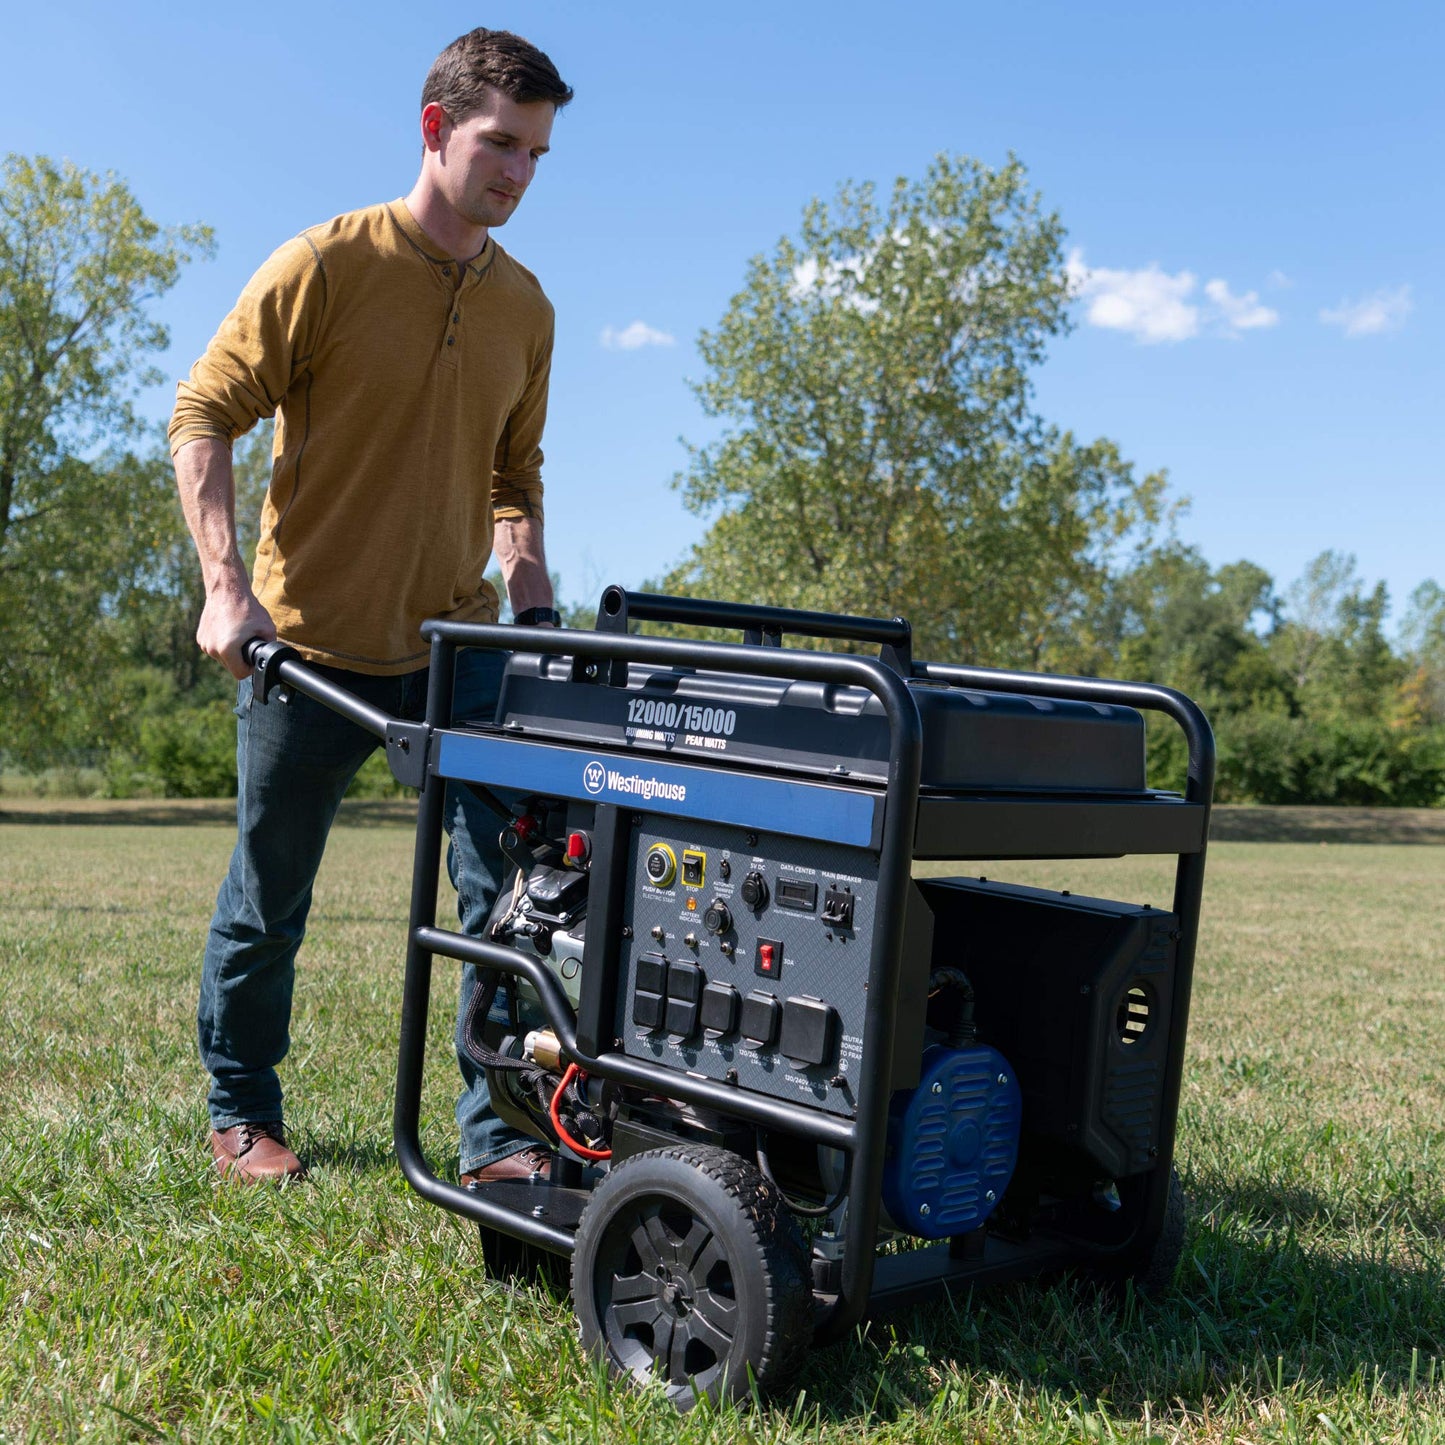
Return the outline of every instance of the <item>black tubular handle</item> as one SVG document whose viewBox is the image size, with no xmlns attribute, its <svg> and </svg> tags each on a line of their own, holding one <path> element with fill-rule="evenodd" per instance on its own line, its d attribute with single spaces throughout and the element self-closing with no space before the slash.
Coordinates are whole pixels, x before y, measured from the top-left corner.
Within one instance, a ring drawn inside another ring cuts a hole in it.
<svg viewBox="0 0 1445 1445">
<path fill-rule="evenodd" d="M 745 641 L 754 645 L 779 645 L 783 634 L 817 638 L 859 641 L 881 647 L 881 661 L 906 677 L 911 667 L 911 625 L 903 618 L 884 619 L 636 592 L 613 585 L 604 589 L 598 611 L 596 631 L 626 634 L 632 621 L 672 622 L 686 625 L 742 629 Z"/>
<path fill-rule="evenodd" d="M 242 657 L 253 669 L 254 696 L 260 703 L 269 703 L 272 692 L 282 683 L 309 697 L 319 701 L 381 740 L 389 742 L 389 731 L 394 731 L 397 721 L 382 710 L 371 706 L 306 665 L 294 648 L 283 642 L 252 638 L 242 645 Z"/>
</svg>

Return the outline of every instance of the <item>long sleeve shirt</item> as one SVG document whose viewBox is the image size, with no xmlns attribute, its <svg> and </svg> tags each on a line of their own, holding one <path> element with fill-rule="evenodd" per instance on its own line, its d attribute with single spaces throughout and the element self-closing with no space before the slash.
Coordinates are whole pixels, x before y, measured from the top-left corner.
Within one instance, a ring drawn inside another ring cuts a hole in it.
<svg viewBox="0 0 1445 1445">
<path fill-rule="evenodd" d="M 492 551 L 494 518 L 542 517 L 541 453 L 553 339 L 553 310 L 535 278 L 490 239 L 475 258 L 462 264 L 441 253 L 400 200 L 343 215 L 284 244 L 258 271 L 179 390 L 169 432 L 172 451 L 200 436 L 232 442 L 264 416 L 277 416 L 272 478 L 263 509 L 252 585 L 283 638 L 310 660 L 372 674 L 398 674 L 426 665 L 428 652 L 418 629 L 424 619 L 495 621 L 500 599 L 483 577 Z"/>
</svg>

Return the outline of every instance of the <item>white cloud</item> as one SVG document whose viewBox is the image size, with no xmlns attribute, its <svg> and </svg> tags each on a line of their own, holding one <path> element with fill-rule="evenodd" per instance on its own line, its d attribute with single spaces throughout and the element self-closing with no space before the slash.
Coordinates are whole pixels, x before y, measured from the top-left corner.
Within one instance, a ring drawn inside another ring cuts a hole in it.
<svg viewBox="0 0 1445 1445">
<path fill-rule="evenodd" d="M 1256 291 L 1236 295 L 1225 280 L 1216 278 L 1205 282 L 1202 298 L 1196 296 L 1198 280 L 1193 272 L 1166 273 L 1156 263 L 1134 270 L 1088 267 L 1081 251 L 1075 248 L 1066 261 L 1066 271 L 1072 295 L 1085 303 L 1085 318 L 1089 324 L 1126 333 L 1145 344 L 1189 340 L 1205 332 L 1232 337 L 1244 331 L 1271 327 L 1279 322 L 1279 313 L 1260 302 Z"/>
<path fill-rule="evenodd" d="M 1348 338 L 1379 334 L 1400 329 L 1414 308 L 1409 285 L 1403 285 L 1392 291 L 1380 290 L 1354 301 L 1342 301 L 1338 307 L 1322 309 L 1318 317 L 1323 323 L 1340 327 Z"/>
<path fill-rule="evenodd" d="M 1081 250 L 1074 250 L 1065 264 L 1072 294 L 1086 303 L 1086 319 L 1092 325 L 1126 332 L 1139 341 L 1149 343 L 1186 340 L 1198 334 L 1200 327 L 1200 308 L 1188 300 L 1196 285 L 1196 277 L 1186 270 L 1171 276 L 1152 263 L 1146 268 L 1132 271 L 1085 266 Z"/>
<path fill-rule="evenodd" d="M 1222 322 L 1232 333 L 1275 326 L 1279 319 L 1279 313 L 1270 307 L 1259 304 L 1258 292 L 1250 291 L 1239 296 L 1234 295 L 1225 281 L 1214 279 L 1205 284 L 1205 294 L 1214 305 Z"/>
<path fill-rule="evenodd" d="M 676 339 L 670 334 L 652 327 L 640 320 L 636 320 L 621 330 L 610 327 L 604 328 L 599 339 L 605 349 L 630 351 L 650 346 L 673 346 Z"/>
</svg>

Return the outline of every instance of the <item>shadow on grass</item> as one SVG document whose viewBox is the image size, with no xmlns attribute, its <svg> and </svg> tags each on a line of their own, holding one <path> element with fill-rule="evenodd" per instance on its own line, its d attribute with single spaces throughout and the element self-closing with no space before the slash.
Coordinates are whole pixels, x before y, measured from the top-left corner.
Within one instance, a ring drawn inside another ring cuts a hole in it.
<svg viewBox="0 0 1445 1445">
<path fill-rule="evenodd" d="M 1218 806 L 1211 815 L 1210 839 L 1215 842 L 1250 842 L 1336 844 L 1445 844 L 1445 809 L 1408 809 L 1337 807 Z"/>
<path fill-rule="evenodd" d="M 1327 1230 L 1337 1236 L 1375 1227 L 1402 1228 L 1425 1239 L 1445 1240 L 1445 1198 L 1433 1190 L 1428 1176 L 1413 1187 L 1378 1184 L 1373 1194 L 1344 1205 L 1303 1187 L 1283 1185 L 1272 1179 L 1248 1178 L 1230 1182 L 1218 1181 L 1211 1186 L 1214 1202 L 1207 1224 L 1219 1219 L 1233 1220 L 1235 1227 L 1262 1231 L 1301 1228 L 1311 1231 Z"/>
<path fill-rule="evenodd" d="M 854 1339 L 813 1354 L 798 1384 L 826 1422 L 889 1421 L 939 1407 L 941 1393 L 981 1389 L 979 1377 L 1002 1383 L 1016 1400 L 1033 1392 L 1105 1404 L 1124 1419 L 1175 1400 L 1196 1408 L 1220 1409 L 1231 1395 L 1272 1395 L 1299 1382 L 1334 1390 L 1376 1375 L 1384 1388 L 1405 1387 L 1413 1357 L 1445 1357 L 1445 1282 L 1440 1268 L 1333 1255 L 1302 1245 L 1285 1224 L 1270 1234 L 1240 1239 L 1208 1227 L 1192 1230 L 1173 1289 L 1157 1302 L 1128 1298 L 1121 1307 L 1085 1284 L 1068 1279 L 1047 1287 L 1024 1284 L 993 1287 L 874 1320 Z"/>
</svg>

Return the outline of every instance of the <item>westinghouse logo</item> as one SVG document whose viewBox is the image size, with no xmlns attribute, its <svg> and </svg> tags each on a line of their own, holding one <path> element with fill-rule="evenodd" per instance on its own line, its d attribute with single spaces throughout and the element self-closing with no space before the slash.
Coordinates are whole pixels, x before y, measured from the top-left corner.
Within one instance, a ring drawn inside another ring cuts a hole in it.
<svg viewBox="0 0 1445 1445">
<path fill-rule="evenodd" d="M 598 795 L 605 789 L 634 796 L 643 801 L 658 799 L 679 802 L 686 801 L 686 785 L 666 782 L 654 776 L 648 777 L 636 773 L 625 774 L 615 769 L 607 769 L 602 762 L 595 759 L 583 765 L 583 785 L 589 795 Z"/>
</svg>

